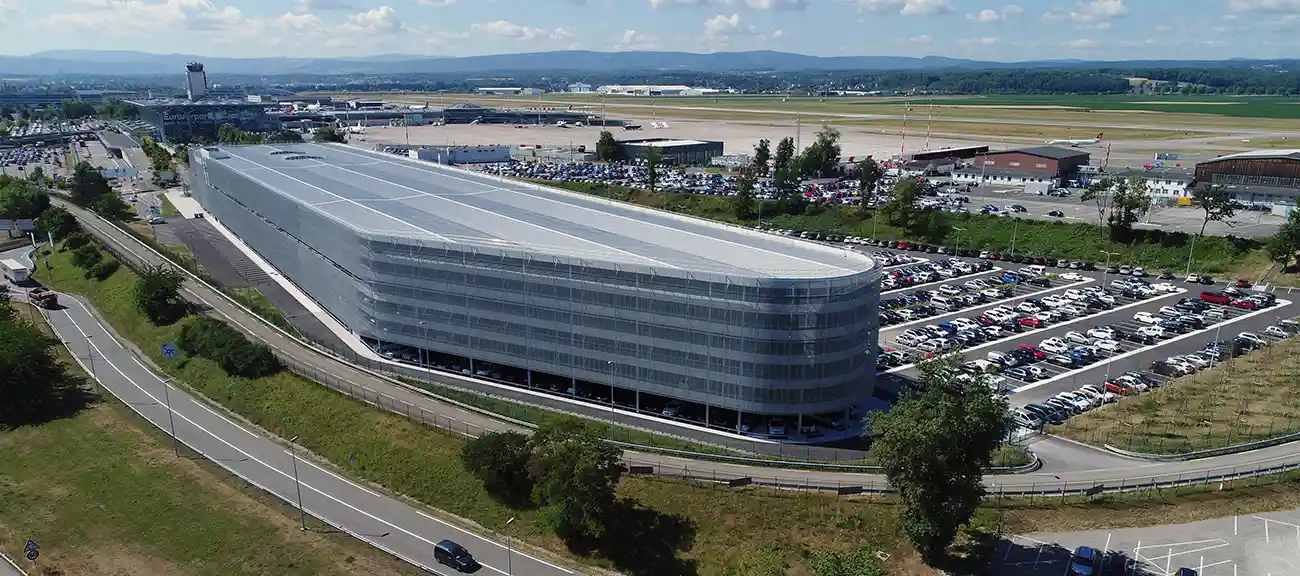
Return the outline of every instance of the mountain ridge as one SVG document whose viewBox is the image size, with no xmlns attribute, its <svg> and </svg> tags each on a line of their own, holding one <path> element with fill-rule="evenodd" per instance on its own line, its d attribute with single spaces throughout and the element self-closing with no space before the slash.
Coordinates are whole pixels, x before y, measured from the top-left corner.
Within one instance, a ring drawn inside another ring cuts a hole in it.
<svg viewBox="0 0 1300 576">
<path fill-rule="evenodd" d="M 573 72 L 578 73 L 641 72 L 808 72 L 912 70 L 982 70 L 1044 68 L 1132 68 L 1155 67 L 1238 68 L 1267 65 L 1292 67 L 1299 59 L 1260 60 L 1235 58 L 1228 60 L 1129 60 L 1121 61 L 1045 60 L 1010 62 L 972 60 L 933 55 L 919 56 L 822 56 L 776 51 L 694 53 L 665 51 L 634 51 L 608 52 L 577 50 L 499 54 L 462 57 L 404 54 L 383 54 L 343 58 L 260 57 L 252 58 L 216 57 L 175 53 L 161 54 L 122 50 L 50 50 L 24 56 L 0 55 L 0 73 L 37 76 L 62 75 L 130 76 L 181 73 L 186 62 L 202 61 L 211 75 L 366 75 Z"/>
</svg>

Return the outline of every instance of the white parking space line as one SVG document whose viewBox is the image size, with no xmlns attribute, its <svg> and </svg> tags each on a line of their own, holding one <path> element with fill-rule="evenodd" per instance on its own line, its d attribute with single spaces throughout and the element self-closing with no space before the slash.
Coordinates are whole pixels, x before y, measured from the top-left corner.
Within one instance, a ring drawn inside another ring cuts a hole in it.
<svg viewBox="0 0 1300 576">
<path fill-rule="evenodd" d="M 1027 336 L 1043 330 L 1048 330 L 1080 323 L 1084 321 L 1091 320 L 1117 312 L 1166 298 L 1186 293 L 1186 289 L 1179 289 L 1183 291 L 1164 294 L 1116 307 L 1107 311 L 1100 311 L 1096 314 L 1086 315 L 1060 322 L 1047 325 L 1043 328 L 1030 330 L 1026 332 L 1016 333 L 1011 336 L 997 340 L 988 342 L 961 350 L 965 352 L 971 352 L 995 346 Z M 876 375 L 891 374 L 915 367 L 917 363 L 911 363 L 887 370 Z M 1032 389 L 1036 385 L 1023 389 Z"/>
<path fill-rule="evenodd" d="M 1145 346 L 1105 359 L 1104 362 L 1099 362 L 1058 375 L 1013 389 L 1013 393 L 1019 393 L 1070 377 L 1075 374 L 1111 362 L 1154 350 L 1164 345 L 1184 340 L 1210 332 L 1218 330 L 1227 325 L 1290 305 L 1290 301 L 1278 299 L 1275 306 L 1254 311 L 1210 326 L 1173 337 L 1150 346 Z M 1170 293 L 1174 295 L 1179 293 Z"/>
<path fill-rule="evenodd" d="M 1096 280 L 1089 278 L 1085 280 L 1053 288 L 1049 288 L 1034 292 L 1009 297 L 1004 299 L 991 302 L 983 303 L 960 310 L 948 312 L 889 326 L 881 329 L 882 335 L 901 329 L 920 324 L 931 322 L 941 322 L 945 319 L 971 313 L 974 308 L 996 307 L 1013 301 L 1037 297 L 1054 292 L 1076 288 Z"/>
</svg>

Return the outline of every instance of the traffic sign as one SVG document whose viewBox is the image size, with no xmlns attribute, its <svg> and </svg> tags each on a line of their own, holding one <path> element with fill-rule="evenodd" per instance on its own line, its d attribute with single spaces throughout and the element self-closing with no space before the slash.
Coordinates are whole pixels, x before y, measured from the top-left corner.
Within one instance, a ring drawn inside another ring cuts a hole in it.
<svg viewBox="0 0 1300 576">
<path fill-rule="evenodd" d="M 176 358 L 178 355 L 178 350 L 175 342 L 166 342 L 161 347 L 161 352 L 164 357 L 170 359 Z"/>
<path fill-rule="evenodd" d="M 39 556 L 39 551 L 36 549 L 31 549 L 26 551 L 26 558 L 30 561 L 35 562 Z"/>
<path fill-rule="evenodd" d="M 25 552 L 32 553 L 30 552 L 39 550 L 39 546 L 32 540 L 29 539 L 26 543 L 24 548 Z"/>
</svg>

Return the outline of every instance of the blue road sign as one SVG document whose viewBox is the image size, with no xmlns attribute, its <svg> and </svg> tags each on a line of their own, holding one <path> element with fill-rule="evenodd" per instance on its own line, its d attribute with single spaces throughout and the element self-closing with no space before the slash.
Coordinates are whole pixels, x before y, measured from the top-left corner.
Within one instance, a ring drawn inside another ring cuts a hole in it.
<svg viewBox="0 0 1300 576">
<path fill-rule="evenodd" d="M 162 355 L 166 358 L 170 359 L 178 357 L 178 352 L 177 345 L 173 342 L 167 342 L 162 345 L 161 350 Z"/>
<path fill-rule="evenodd" d="M 35 550 L 39 550 L 39 546 L 32 540 L 29 539 L 26 543 L 24 550 L 28 552 Z"/>
<path fill-rule="evenodd" d="M 26 551 L 26 558 L 30 561 L 35 562 L 39 556 L 39 551 L 36 549 L 30 549 Z"/>
</svg>

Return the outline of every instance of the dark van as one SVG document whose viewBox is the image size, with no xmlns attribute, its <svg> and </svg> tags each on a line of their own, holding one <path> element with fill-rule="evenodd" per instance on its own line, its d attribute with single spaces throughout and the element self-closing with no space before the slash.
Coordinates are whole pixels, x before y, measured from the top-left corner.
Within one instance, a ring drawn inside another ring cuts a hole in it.
<svg viewBox="0 0 1300 576">
<path fill-rule="evenodd" d="M 479 564 L 464 547 L 450 540 L 442 540 L 434 546 L 434 559 L 439 563 L 450 567 L 461 572 L 473 572 L 480 568 Z"/>
</svg>

